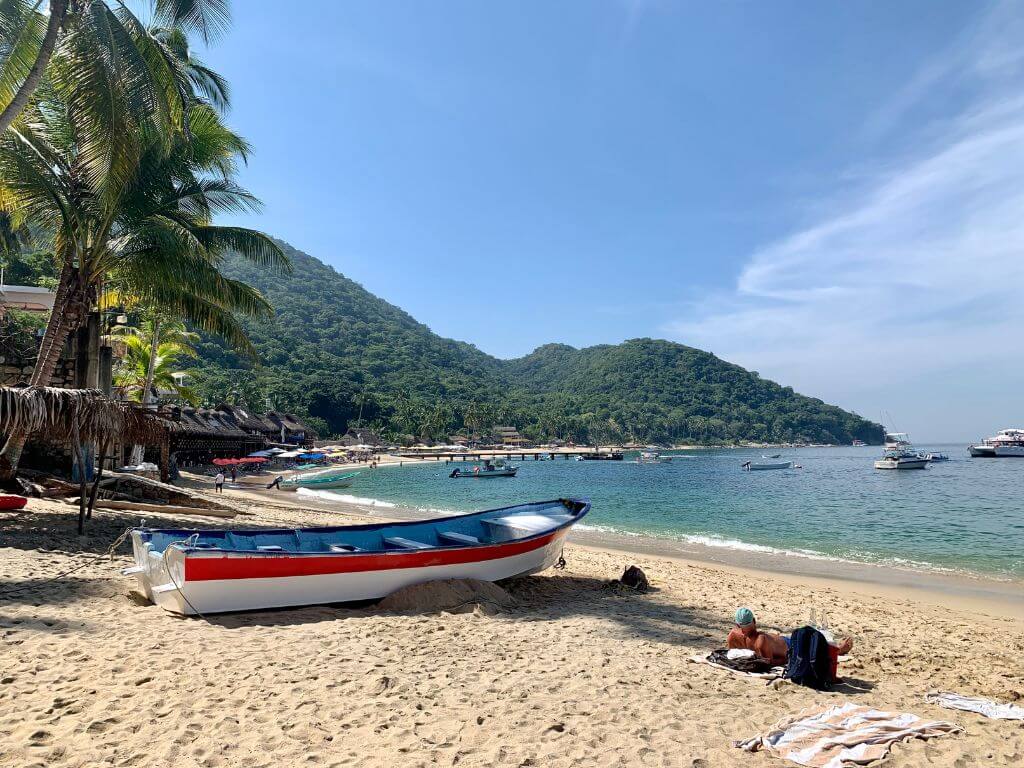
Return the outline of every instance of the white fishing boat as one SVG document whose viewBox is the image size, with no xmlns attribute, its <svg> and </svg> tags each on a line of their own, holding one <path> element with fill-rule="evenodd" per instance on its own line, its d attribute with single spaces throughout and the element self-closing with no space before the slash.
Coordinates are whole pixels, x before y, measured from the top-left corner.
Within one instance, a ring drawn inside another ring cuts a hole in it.
<svg viewBox="0 0 1024 768">
<path fill-rule="evenodd" d="M 558 499 L 429 520 L 337 527 L 294 529 L 200 530 L 136 528 L 131 533 L 135 565 L 122 572 L 135 577 L 139 593 L 170 612 L 187 615 L 379 599 L 402 587 L 427 581 L 461 578 L 495 581 L 542 571 L 557 563 L 570 528 L 590 511 L 589 501 L 579 499 Z"/>
<path fill-rule="evenodd" d="M 779 462 L 767 461 L 762 461 L 758 462 L 752 461 L 748 461 L 741 465 L 743 469 L 748 471 L 775 470 L 790 469 L 793 465 L 793 461 L 783 461 Z"/>
<path fill-rule="evenodd" d="M 509 477 L 515 477 L 519 467 L 506 462 L 503 460 L 492 461 L 485 458 L 481 465 L 476 465 L 470 468 L 455 468 L 448 476 L 452 478 L 474 478 L 479 479 L 486 478 Z"/>
<path fill-rule="evenodd" d="M 636 461 L 637 463 L 648 464 L 660 464 L 669 463 L 673 460 L 671 456 L 665 456 L 656 451 L 641 451 Z"/>
<path fill-rule="evenodd" d="M 946 454 L 941 452 L 929 452 L 924 454 L 930 463 L 949 461 L 950 457 Z"/>
<path fill-rule="evenodd" d="M 927 457 L 917 452 L 913 447 L 906 433 L 887 433 L 885 437 L 885 449 L 882 459 L 874 461 L 874 468 L 882 470 L 898 470 L 921 469 L 926 468 L 929 462 Z"/>
</svg>

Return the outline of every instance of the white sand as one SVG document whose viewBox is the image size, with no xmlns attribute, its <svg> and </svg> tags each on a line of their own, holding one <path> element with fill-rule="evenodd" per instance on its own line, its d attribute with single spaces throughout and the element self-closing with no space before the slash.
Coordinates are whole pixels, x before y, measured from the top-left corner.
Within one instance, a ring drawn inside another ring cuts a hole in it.
<svg viewBox="0 0 1024 768">
<path fill-rule="evenodd" d="M 0 594 L 0 766 L 438 766 L 783 766 L 771 757 L 739 753 L 731 744 L 808 705 L 842 699 L 959 722 L 966 735 L 897 746 L 888 766 L 1024 765 L 1024 726 L 941 709 L 924 702 L 924 693 L 937 687 L 1010 701 L 1024 697 L 1024 623 L 914 602 L 889 594 L 874 596 L 815 581 L 812 590 L 791 579 L 639 555 L 567 548 L 568 569 L 507 584 L 518 605 L 504 612 L 414 615 L 319 607 L 194 619 L 179 618 L 128 596 L 130 580 L 117 574 L 129 557 L 90 563 L 82 553 L 100 552 L 136 517 L 99 511 L 84 540 L 74 535 L 73 509 L 32 499 L 28 514 L 0 516 L 0 591 L 28 587 L 22 594 Z M 819 693 L 789 685 L 777 689 L 685 661 L 691 654 L 722 644 L 733 609 L 749 603 L 766 623 L 788 629 L 805 621 L 811 605 L 827 606 L 834 627 L 857 638 L 852 661 L 840 667 L 850 683 L 839 693 Z M 341 515 L 275 505 L 235 523 L 327 524 L 347 519 Z M 657 591 L 644 595 L 623 594 L 604 585 L 632 561 L 643 567 Z M 54 584 L 44 579 L 79 563 L 87 566 Z"/>
</svg>

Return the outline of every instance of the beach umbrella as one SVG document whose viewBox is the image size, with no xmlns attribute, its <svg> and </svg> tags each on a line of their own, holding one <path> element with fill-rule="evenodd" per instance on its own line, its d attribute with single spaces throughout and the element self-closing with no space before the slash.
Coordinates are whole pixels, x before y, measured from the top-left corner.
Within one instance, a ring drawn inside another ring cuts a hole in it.
<svg viewBox="0 0 1024 768">
<path fill-rule="evenodd" d="M 217 466 L 227 466 L 236 465 L 240 463 L 240 459 L 219 458 L 213 460 L 213 464 Z"/>
<path fill-rule="evenodd" d="M 248 457 L 261 457 L 265 458 L 270 456 L 273 454 L 268 450 L 262 450 L 264 451 L 259 451 L 249 454 Z"/>
</svg>

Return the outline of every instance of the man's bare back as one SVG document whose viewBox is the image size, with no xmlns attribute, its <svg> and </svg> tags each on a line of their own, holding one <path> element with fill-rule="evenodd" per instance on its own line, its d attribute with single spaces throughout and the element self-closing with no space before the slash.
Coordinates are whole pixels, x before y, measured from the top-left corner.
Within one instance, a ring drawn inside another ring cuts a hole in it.
<svg viewBox="0 0 1024 768">
<path fill-rule="evenodd" d="M 788 646 L 782 636 L 772 633 L 760 632 L 754 624 L 748 628 L 734 627 L 727 638 L 727 648 L 732 649 L 736 648 L 752 650 L 759 656 L 769 661 L 775 666 L 786 666 L 788 655 Z"/>
</svg>

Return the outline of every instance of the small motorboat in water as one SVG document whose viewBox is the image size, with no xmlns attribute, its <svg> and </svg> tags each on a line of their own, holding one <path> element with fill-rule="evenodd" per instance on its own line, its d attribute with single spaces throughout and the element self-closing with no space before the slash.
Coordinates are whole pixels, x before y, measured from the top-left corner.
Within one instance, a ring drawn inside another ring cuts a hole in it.
<svg viewBox="0 0 1024 768">
<path fill-rule="evenodd" d="M 294 491 L 300 488 L 305 488 L 319 490 L 324 490 L 350 487 L 353 481 L 360 473 L 356 472 L 344 472 L 340 474 L 336 472 L 316 472 L 296 475 L 280 481 L 278 487 L 282 490 Z"/>
<path fill-rule="evenodd" d="M 656 451 L 642 451 L 636 460 L 636 463 L 647 464 L 660 464 L 671 463 L 673 456 L 665 456 Z"/>
<path fill-rule="evenodd" d="M 139 593 L 170 612 L 186 615 L 380 599 L 401 587 L 441 579 L 466 578 L 493 581 L 539 572 L 553 566 L 559 560 L 567 533 L 591 510 L 589 501 L 581 499 L 558 499 L 428 520 L 350 526 L 297 529 L 200 530 L 136 528 L 130 531 L 135 565 L 121 573 L 135 576 Z"/>
<path fill-rule="evenodd" d="M 741 465 L 743 469 L 748 471 L 789 469 L 793 467 L 793 462 L 789 461 L 779 462 L 768 462 L 764 461 L 760 462 L 748 461 Z"/>
<path fill-rule="evenodd" d="M 478 478 L 515 477 L 519 467 L 500 461 L 492 463 L 490 460 L 484 460 L 483 464 L 469 469 L 456 468 L 450 473 L 449 477 L 454 478 Z"/>
<path fill-rule="evenodd" d="M 950 458 L 947 454 L 939 452 L 930 452 L 923 455 L 927 458 L 930 463 L 941 462 L 950 460 Z"/>
</svg>

